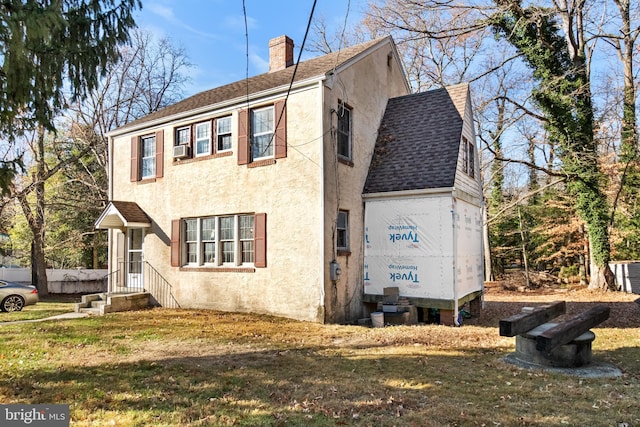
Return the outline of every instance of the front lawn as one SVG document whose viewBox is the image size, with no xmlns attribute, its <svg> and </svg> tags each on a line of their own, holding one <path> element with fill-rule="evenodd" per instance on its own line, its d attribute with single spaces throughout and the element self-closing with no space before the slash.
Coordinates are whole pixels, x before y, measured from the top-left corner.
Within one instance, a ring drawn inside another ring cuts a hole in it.
<svg viewBox="0 0 640 427">
<path fill-rule="evenodd" d="M 70 320 L 4 325 L 0 328 L 0 403 L 69 403 L 73 426 L 272 426 L 276 425 L 311 426 L 359 425 L 366 426 L 444 426 L 584 425 L 595 426 L 640 425 L 640 306 L 627 296 L 611 296 L 612 319 L 595 330 L 594 358 L 615 364 L 624 374 L 616 378 L 584 378 L 521 368 L 502 362 L 502 358 L 514 350 L 514 339 L 498 336 L 498 313 L 518 311 L 522 305 L 539 303 L 525 295 L 514 295 L 513 300 L 487 298 L 487 307 L 481 319 L 474 319 L 459 328 L 431 325 L 376 328 L 305 323 L 265 316 L 196 310 L 155 309 Z M 569 310 L 580 309 L 591 302 L 569 302 Z M 572 295 L 564 294 L 559 297 L 569 301 Z"/>
<path fill-rule="evenodd" d="M 22 321 L 29 320 L 42 319 L 53 316 L 74 311 L 74 302 L 80 302 L 80 297 L 54 295 L 50 295 L 45 297 L 41 297 L 39 302 L 34 305 L 24 307 L 22 311 L 16 312 L 4 312 L 0 311 L 0 324 L 7 322 Z"/>
</svg>

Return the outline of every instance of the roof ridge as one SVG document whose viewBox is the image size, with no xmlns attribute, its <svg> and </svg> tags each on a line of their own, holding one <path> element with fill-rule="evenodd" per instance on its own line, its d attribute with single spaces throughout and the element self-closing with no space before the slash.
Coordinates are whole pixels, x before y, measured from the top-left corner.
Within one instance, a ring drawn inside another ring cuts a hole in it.
<svg viewBox="0 0 640 427">
<path fill-rule="evenodd" d="M 290 83 L 296 65 L 295 64 L 284 69 L 260 74 L 232 82 L 196 93 L 183 99 L 145 116 L 132 121 L 110 132 L 132 128 L 141 124 L 163 119 L 170 120 L 188 112 L 245 96 L 280 87 L 287 87 Z M 391 36 L 384 36 L 372 40 L 302 61 L 297 64 L 298 68 L 294 81 L 298 82 L 323 75 L 339 67 L 363 52 L 387 39 L 391 40 Z"/>
</svg>

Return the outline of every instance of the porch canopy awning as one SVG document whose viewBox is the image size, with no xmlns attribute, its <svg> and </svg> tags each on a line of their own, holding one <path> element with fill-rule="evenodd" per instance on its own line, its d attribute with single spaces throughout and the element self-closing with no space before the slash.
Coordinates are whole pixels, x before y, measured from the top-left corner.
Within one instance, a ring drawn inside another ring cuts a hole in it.
<svg viewBox="0 0 640 427">
<path fill-rule="evenodd" d="M 117 201 L 111 201 L 95 223 L 95 229 L 112 229 L 135 228 L 147 228 L 151 226 L 151 220 L 143 210 L 135 202 Z"/>
</svg>

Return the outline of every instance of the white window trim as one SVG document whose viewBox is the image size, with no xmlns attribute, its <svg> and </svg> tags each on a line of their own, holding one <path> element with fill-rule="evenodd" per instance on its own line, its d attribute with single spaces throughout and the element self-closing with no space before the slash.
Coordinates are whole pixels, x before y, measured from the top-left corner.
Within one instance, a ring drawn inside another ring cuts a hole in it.
<svg viewBox="0 0 640 427">
<path fill-rule="evenodd" d="M 156 175 L 156 162 L 157 146 L 157 142 L 155 134 L 153 135 L 147 135 L 140 138 L 140 175 L 141 179 L 145 179 L 154 178 Z M 152 139 L 154 143 L 154 147 L 153 154 L 149 156 L 144 157 L 145 151 L 144 149 L 146 140 L 150 140 Z M 145 160 L 150 161 L 152 165 L 151 172 L 145 175 L 145 170 L 144 166 Z"/>
<path fill-rule="evenodd" d="M 269 106 L 253 109 L 251 110 L 249 118 L 251 122 L 251 153 L 252 161 L 274 158 L 275 154 L 275 130 L 277 118 L 275 116 L 275 105 L 269 105 Z M 258 133 L 253 130 L 253 115 L 257 112 L 264 111 L 269 109 L 273 111 L 273 127 L 271 131 Z M 270 154 L 257 157 L 253 151 L 253 139 L 259 136 L 263 136 L 266 135 L 271 135 L 270 141 Z"/>
<path fill-rule="evenodd" d="M 211 154 L 212 135 L 211 128 L 211 124 L 210 120 L 205 122 L 199 122 L 194 125 L 194 147 L 195 157 L 200 157 L 205 156 Z M 198 139 L 198 128 L 201 126 L 206 126 L 208 130 L 208 137 L 206 138 Z M 207 142 L 207 150 L 203 152 L 198 152 L 199 142 L 204 141 L 205 139 Z"/>
<path fill-rule="evenodd" d="M 237 251 L 237 239 L 238 235 L 237 230 L 237 216 L 223 215 L 218 218 L 218 222 L 219 224 L 222 218 L 232 218 L 233 222 L 233 239 L 222 239 L 222 233 L 220 234 L 219 239 L 220 244 L 219 245 L 220 256 L 219 260 L 218 265 L 227 266 L 236 266 L 238 262 Z M 224 243 L 232 241 L 233 247 L 231 251 L 234 257 L 233 261 L 225 261 L 224 256 Z"/>
<path fill-rule="evenodd" d="M 243 259 L 242 242 L 253 242 L 253 257 L 252 255 L 253 261 L 251 262 L 247 262 L 247 264 L 253 264 L 255 261 L 255 215 L 236 215 L 238 237 L 237 238 L 237 256 L 238 262 L 242 263 Z M 250 238 L 242 238 L 241 231 L 241 223 L 240 218 L 245 216 L 249 216 L 253 218 L 253 226 L 252 224 L 253 232 L 253 236 Z"/>
<path fill-rule="evenodd" d="M 218 235 L 218 222 L 216 217 L 203 217 L 198 220 L 199 225 L 198 244 L 200 245 L 198 251 L 198 256 L 202 259 L 200 265 L 209 266 L 213 266 L 217 264 L 218 260 L 218 251 L 217 249 L 218 243 L 217 239 Z M 204 220 L 212 219 L 214 223 L 214 239 L 207 239 L 203 238 L 202 233 L 204 228 L 203 226 Z M 212 243 L 214 246 L 214 262 L 208 261 L 205 257 L 205 253 L 204 246 L 208 243 Z"/>
<path fill-rule="evenodd" d="M 202 217 L 188 218 L 183 218 L 183 230 L 180 243 L 183 257 L 187 261 L 182 266 L 187 267 L 253 267 L 255 263 L 255 245 L 253 258 L 254 262 L 248 262 L 242 263 L 242 248 L 240 236 L 239 219 L 242 216 L 254 216 L 254 240 L 255 238 L 255 214 L 247 213 L 242 214 L 234 214 Z M 233 229 L 234 233 L 233 242 L 233 252 L 234 258 L 233 262 L 224 262 L 223 255 L 223 243 L 231 240 L 221 240 L 220 219 L 224 217 L 231 217 L 233 220 Z M 206 241 L 215 243 L 215 260 L 212 264 L 204 259 L 204 246 L 205 240 L 202 237 L 202 222 L 206 219 L 214 219 L 215 223 L 215 239 Z M 196 220 L 196 235 L 197 240 L 193 242 L 186 240 L 186 220 Z M 197 262 L 189 262 L 187 255 L 187 243 L 196 243 L 197 250 L 196 255 Z"/>
<path fill-rule="evenodd" d="M 233 139 L 232 128 L 233 130 L 232 116 L 224 116 L 226 117 L 221 117 L 216 120 L 216 148 L 217 152 L 225 152 L 233 150 Z M 231 138 L 231 143 L 229 149 L 221 149 L 218 146 L 218 138 L 222 135 L 229 135 Z M 226 120 L 228 119 L 230 123 L 229 132 L 219 132 L 219 124 L 221 120 Z"/>
<path fill-rule="evenodd" d="M 184 247 L 183 245 L 184 258 L 186 261 L 186 265 L 193 266 L 200 265 L 200 260 L 201 256 L 200 254 L 200 250 L 196 248 L 196 261 L 192 263 L 189 259 L 188 246 L 190 244 L 195 244 L 197 248 L 199 244 L 200 226 L 200 220 L 196 218 L 189 218 L 184 221 L 185 224 L 184 229 L 183 239 Z M 187 232 L 186 221 L 195 220 L 196 226 L 195 235 L 196 233 L 196 240 L 187 240 Z"/>
</svg>

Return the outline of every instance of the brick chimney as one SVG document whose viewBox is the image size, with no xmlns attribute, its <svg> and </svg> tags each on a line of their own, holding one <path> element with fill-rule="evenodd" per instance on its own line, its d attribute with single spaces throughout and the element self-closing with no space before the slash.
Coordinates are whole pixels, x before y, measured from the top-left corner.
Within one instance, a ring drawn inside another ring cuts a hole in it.
<svg viewBox="0 0 640 427">
<path fill-rule="evenodd" d="M 278 37 L 274 38 L 269 41 L 269 47 L 270 63 L 269 72 L 279 71 L 288 67 L 294 64 L 294 41 L 285 35 L 283 35 Z"/>
</svg>

